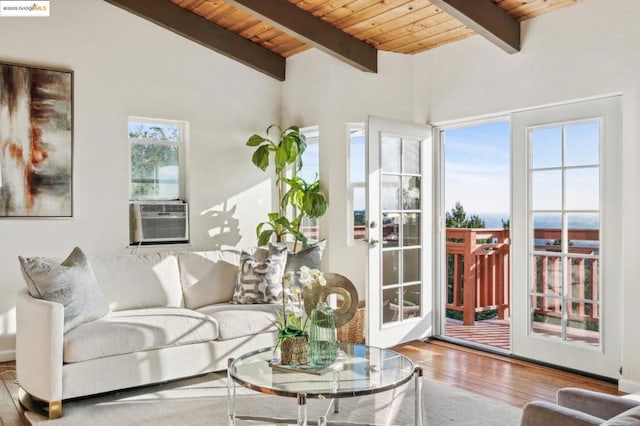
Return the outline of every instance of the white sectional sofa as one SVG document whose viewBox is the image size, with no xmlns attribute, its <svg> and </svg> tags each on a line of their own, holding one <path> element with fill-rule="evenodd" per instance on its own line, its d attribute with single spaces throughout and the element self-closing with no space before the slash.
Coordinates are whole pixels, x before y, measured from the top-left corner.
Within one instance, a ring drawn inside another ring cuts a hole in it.
<svg viewBox="0 0 640 426">
<path fill-rule="evenodd" d="M 84 323 L 64 333 L 64 305 L 32 297 L 26 289 L 19 294 L 17 304 L 17 375 L 23 398 L 42 401 L 51 418 L 61 415 L 61 400 L 187 377 L 226 369 L 228 359 L 256 349 L 273 345 L 275 336 L 275 306 L 270 304 L 235 305 L 231 303 L 241 254 L 234 250 L 224 251 L 157 253 L 147 255 L 101 256 L 88 258 L 99 285 L 109 305 L 110 312 L 102 318 Z"/>
</svg>

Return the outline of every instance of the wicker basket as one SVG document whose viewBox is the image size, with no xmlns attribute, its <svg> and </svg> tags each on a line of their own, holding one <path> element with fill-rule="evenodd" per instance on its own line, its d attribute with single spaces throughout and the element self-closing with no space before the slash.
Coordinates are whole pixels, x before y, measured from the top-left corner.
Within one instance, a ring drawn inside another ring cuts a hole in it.
<svg viewBox="0 0 640 426">
<path fill-rule="evenodd" d="M 353 318 L 348 323 L 337 329 L 337 338 L 338 342 L 344 343 L 365 344 L 365 301 L 363 300 L 359 302 L 358 308 Z"/>
</svg>

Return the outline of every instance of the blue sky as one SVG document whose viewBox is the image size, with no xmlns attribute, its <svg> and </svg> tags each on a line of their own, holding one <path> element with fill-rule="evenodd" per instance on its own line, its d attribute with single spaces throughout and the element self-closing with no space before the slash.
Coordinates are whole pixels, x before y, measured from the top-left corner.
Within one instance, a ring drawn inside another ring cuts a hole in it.
<svg viewBox="0 0 640 426">
<path fill-rule="evenodd" d="M 445 131 L 445 210 L 450 211 L 457 201 L 461 202 L 467 213 L 482 213 L 503 214 L 507 219 L 509 210 L 510 138 L 510 126 L 508 121 L 497 122 L 449 130 Z"/>
<path fill-rule="evenodd" d="M 565 206 L 566 210 L 595 211 L 599 210 L 599 123 L 594 120 L 586 122 L 551 126 L 532 129 L 531 145 L 532 172 L 531 176 L 532 210 L 562 211 L 562 188 L 565 187 Z M 450 210 L 457 200 L 461 202 L 467 213 L 484 214 L 501 214 L 508 218 L 509 206 L 510 142 L 510 125 L 509 120 L 455 129 L 445 130 L 445 210 Z M 566 167 L 563 180 L 562 166 Z M 563 148 L 563 128 L 564 132 L 564 153 Z"/>
</svg>

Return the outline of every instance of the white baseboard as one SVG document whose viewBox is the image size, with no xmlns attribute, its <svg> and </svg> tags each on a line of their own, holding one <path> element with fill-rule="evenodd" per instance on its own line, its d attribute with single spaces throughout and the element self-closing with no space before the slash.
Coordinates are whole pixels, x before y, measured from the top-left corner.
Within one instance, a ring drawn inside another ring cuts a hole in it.
<svg viewBox="0 0 640 426">
<path fill-rule="evenodd" d="M 0 362 L 2 362 L 15 361 L 16 357 L 16 355 L 15 350 L 7 350 L 3 351 L 0 351 Z"/>
<path fill-rule="evenodd" d="M 620 379 L 618 383 L 618 389 L 623 392 L 632 393 L 640 391 L 640 382 L 634 380 Z"/>
</svg>

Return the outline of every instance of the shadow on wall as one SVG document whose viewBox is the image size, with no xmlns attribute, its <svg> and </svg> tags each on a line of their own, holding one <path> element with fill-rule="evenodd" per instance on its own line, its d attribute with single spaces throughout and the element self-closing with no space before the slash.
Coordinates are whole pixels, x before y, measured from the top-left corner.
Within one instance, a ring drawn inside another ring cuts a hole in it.
<svg viewBox="0 0 640 426">
<path fill-rule="evenodd" d="M 233 217 L 237 208 L 237 204 L 229 208 L 227 201 L 221 204 L 201 212 L 201 216 L 209 216 L 207 223 L 209 236 L 213 244 L 212 250 L 218 250 L 226 246 L 230 246 L 234 247 L 241 241 L 241 237 L 239 229 L 239 220 Z"/>
</svg>

